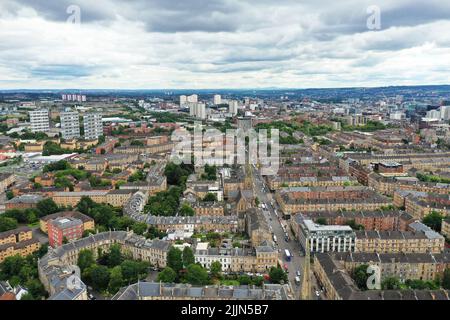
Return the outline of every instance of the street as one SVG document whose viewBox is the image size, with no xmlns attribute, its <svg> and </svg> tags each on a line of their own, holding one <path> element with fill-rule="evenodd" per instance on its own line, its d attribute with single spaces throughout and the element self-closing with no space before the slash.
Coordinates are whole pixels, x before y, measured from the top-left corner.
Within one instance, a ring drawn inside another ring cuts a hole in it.
<svg viewBox="0 0 450 320">
<path fill-rule="evenodd" d="M 263 211 L 267 222 L 270 227 L 273 234 L 277 239 L 277 246 L 279 253 L 279 259 L 282 263 L 282 266 L 286 265 L 288 269 L 288 278 L 290 285 L 294 292 L 295 299 L 299 299 L 301 284 L 296 284 L 295 279 L 298 270 L 301 273 L 300 280 L 303 276 L 303 267 L 305 260 L 303 250 L 299 242 L 295 240 L 288 223 L 280 217 L 282 217 L 281 211 L 265 183 L 265 182 L 260 173 L 255 167 L 253 173 L 254 187 L 255 193 L 261 204 L 265 204 L 265 209 Z M 319 287 L 311 269 L 311 299 L 319 299 L 316 295 L 316 291 Z M 287 262 L 284 249 L 288 249 L 292 256 L 291 261 Z M 289 236 L 289 240 L 285 242 L 285 232 L 283 229 L 282 224 Z M 322 293 L 321 295 L 321 299 L 323 299 Z"/>
</svg>

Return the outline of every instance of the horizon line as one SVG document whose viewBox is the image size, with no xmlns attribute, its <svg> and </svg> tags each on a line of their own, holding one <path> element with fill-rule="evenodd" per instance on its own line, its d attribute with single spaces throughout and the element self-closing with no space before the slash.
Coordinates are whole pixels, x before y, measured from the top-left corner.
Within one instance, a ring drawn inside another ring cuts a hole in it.
<svg viewBox="0 0 450 320">
<path fill-rule="evenodd" d="M 153 89 L 149 88 L 141 89 L 136 88 L 132 89 L 118 88 L 112 89 L 114 88 L 64 88 L 60 89 L 54 88 L 30 88 L 26 89 L 24 88 L 4 89 L 0 88 L 0 92 L 25 91 L 68 91 L 72 90 L 87 91 L 96 91 L 94 90 L 103 91 L 187 91 L 206 90 L 210 91 L 219 90 L 230 90 L 237 91 L 252 90 L 256 91 L 269 90 L 316 90 L 347 89 L 378 89 L 387 88 L 410 87 L 427 87 L 450 86 L 450 83 L 446 84 L 431 84 L 409 85 L 396 85 L 376 86 L 332 87 L 307 87 L 303 88 L 295 87 L 262 87 L 258 88 L 254 87 L 242 88 L 167 88 Z"/>
</svg>

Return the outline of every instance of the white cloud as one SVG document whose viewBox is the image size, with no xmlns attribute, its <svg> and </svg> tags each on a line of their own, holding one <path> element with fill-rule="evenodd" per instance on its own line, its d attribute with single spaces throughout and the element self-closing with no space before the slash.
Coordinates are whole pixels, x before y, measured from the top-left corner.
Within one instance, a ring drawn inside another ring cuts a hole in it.
<svg viewBox="0 0 450 320">
<path fill-rule="evenodd" d="M 0 6 L 0 88 L 175 88 L 306 87 L 376 86 L 380 85 L 448 83 L 448 63 L 450 56 L 450 35 L 442 31 L 450 28 L 450 5 L 431 0 L 421 16 L 420 11 L 421 2 L 413 0 L 391 1 L 379 1 L 382 15 L 382 30 L 372 31 L 366 29 L 366 9 L 372 1 L 324 1 L 319 5 L 313 1 L 276 0 L 251 1 L 225 0 L 203 1 L 133 0 L 125 2 L 116 0 L 79 1 L 83 20 L 79 26 L 66 23 L 68 1 L 3 0 Z M 402 10 L 408 17 L 400 19 L 398 13 Z"/>
</svg>

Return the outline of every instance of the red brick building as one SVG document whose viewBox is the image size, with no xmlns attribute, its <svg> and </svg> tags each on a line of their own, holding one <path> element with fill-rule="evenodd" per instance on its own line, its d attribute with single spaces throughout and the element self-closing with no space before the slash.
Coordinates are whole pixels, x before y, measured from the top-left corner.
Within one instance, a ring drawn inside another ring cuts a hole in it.
<svg viewBox="0 0 450 320">
<path fill-rule="evenodd" d="M 47 225 L 49 242 L 50 246 L 55 247 L 61 246 L 66 240 L 70 242 L 81 238 L 84 230 L 83 223 L 80 219 L 69 217 L 61 217 L 49 221 Z"/>
</svg>

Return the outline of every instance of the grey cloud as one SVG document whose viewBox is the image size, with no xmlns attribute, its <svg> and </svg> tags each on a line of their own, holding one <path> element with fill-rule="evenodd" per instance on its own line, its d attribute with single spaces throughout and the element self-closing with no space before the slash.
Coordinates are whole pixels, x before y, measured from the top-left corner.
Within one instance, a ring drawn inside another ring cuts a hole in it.
<svg viewBox="0 0 450 320">
<path fill-rule="evenodd" d="M 63 64 L 61 65 L 57 64 L 51 64 L 47 65 L 43 65 L 36 67 L 31 68 L 30 72 L 32 76 L 40 78 L 49 79 L 67 79 L 85 77 L 92 75 L 94 72 L 93 68 L 81 65 L 77 65 Z"/>
</svg>

